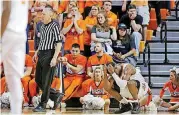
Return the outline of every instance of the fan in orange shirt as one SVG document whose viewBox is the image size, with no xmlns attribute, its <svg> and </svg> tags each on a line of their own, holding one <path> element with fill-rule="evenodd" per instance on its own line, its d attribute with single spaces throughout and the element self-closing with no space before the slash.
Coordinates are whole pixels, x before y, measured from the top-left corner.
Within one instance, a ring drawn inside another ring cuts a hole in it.
<svg viewBox="0 0 179 115">
<path fill-rule="evenodd" d="M 174 68 L 170 70 L 170 81 L 166 82 L 164 86 L 160 92 L 160 97 L 156 97 L 155 96 L 154 101 L 157 106 L 161 106 L 166 108 L 166 109 L 170 111 L 171 110 L 175 110 L 179 108 L 179 83 L 178 85 L 179 81 L 179 68 Z M 176 103 L 176 104 L 172 106 L 170 103 L 165 102 L 162 98 L 166 90 L 169 90 L 171 97 L 170 102 L 172 103 Z"/>
<path fill-rule="evenodd" d="M 28 106 L 29 99 L 28 96 L 28 90 L 29 92 L 28 88 L 28 84 L 31 79 L 31 75 L 33 66 L 32 57 L 26 54 L 25 57 L 25 70 L 24 75 L 21 79 L 22 85 L 24 89 L 24 106 Z M 1 94 L 4 92 L 5 86 L 6 83 L 4 82 L 6 82 L 5 77 L 2 77 L 0 82 L 2 87 L 1 88 Z"/>
<path fill-rule="evenodd" d="M 85 5 L 84 13 L 84 17 L 87 17 L 93 5 L 99 5 L 97 6 L 102 7 L 103 1 L 104 0 L 86 0 Z"/>
<path fill-rule="evenodd" d="M 37 86 L 38 88 L 36 81 L 35 83 L 35 79 L 34 77 L 31 81 L 30 79 L 29 85 L 29 89 L 30 97 L 32 98 L 37 95 Z M 54 76 L 51 86 L 51 88 L 53 88 L 57 90 L 57 92 L 60 88 L 60 79 L 56 76 Z"/>
<path fill-rule="evenodd" d="M 109 110 L 110 101 L 109 96 L 109 94 L 104 90 L 104 86 L 103 75 L 104 74 L 102 69 L 104 69 L 100 67 L 96 67 L 93 74 L 94 74 L 93 77 L 94 75 L 94 80 L 90 83 L 88 84 L 86 88 L 82 88 L 83 92 L 83 93 L 85 96 L 80 98 L 80 102 L 82 103 L 84 108 L 89 109 L 94 107 L 94 109 L 102 109 L 104 108 L 104 110 Z M 91 97 L 89 100 L 89 96 Z M 90 103 L 91 101 L 92 103 L 92 104 Z M 97 104 L 97 108 L 96 107 Z M 99 98 L 96 98 L 97 97 Z"/>
<path fill-rule="evenodd" d="M 110 0 L 107 0 L 103 1 L 103 8 L 105 11 L 107 15 L 108 20 L 108 24 L 111 26 L 112 26 L 116 28 L 118 23 L 117 20 L 117 15 L 112 12 L 111 13 L 112 5 L 112 1 Z"/>
<path fill-rule="evenodd" d="M 86 30 L 86 25 L 84 21 L 84 20 L 81 19 L 81 15 L 79 15 L 78 9 L 77 7 L 73 7 L 71 11 L 71 18 L 70 18 L 65 21 L 64 26 L 62 30 L 62 32 L 65 36 L 66 37 L 64 45 L 64 49 L 67 54 L 71 48 L 72 44 L 77 43 L 80 45 L 80 50 L 83 51 L 84 49 L 84 33 Z"/>
<path fill-rule="evenodd" d="M 107 54 L 106 55 L 103 51 L 104 47 L 103 48 L 102 43 L 98 42 L 95 44 L 95 50 L 96 54 L 92 56 L 89 57 L 87 64 L 87 74 L 88 78 L 86 79 L 88 80 L 86 80 L 82 83 L 82 87 L 83 87 L 85 88 L 87 84 L 88 84 L 93 81 L 93 72 L 96 66 L 99 66 L 107 64 L 113 61 L 111 56 Z M 88 79 L 89 78 L 90 78 L 92 79 Z"/>
<path fill-rule="evenodd" d="M 90 44 L 91 42 L 91 31 L 93 26 L 97 24 L 97 16 L 98 12 L 100 9 L 97 5 L 93 5 L 89 14 L 85 19 L 85 21 L 87 29 L 84 34 L 84 55 L 87 57 L 91 56 Z"/>
<path fill-rule="evenodd" d="M 63 102 L 64 101 L 71 98 L 72 95 L 73 97 L 73 95 L 78 89 L 81 84 L 82 83 L 85 76 L 85 68 L 87 60 L 86 57 L 80 54 L 80 48 L 79 44 L 76 44 L 76 43 L 72 45 L 71 54 L 68 54 L 63 57 L 59 57 L 58 61 L 63 61 L 63 63 L 66 67 L 66 74 L 64 79 L 64 83 L 65 95 L 63 98 Z"/>
<path fill-rule="evenodd" d="M 83 0 L 75 0 L 77 1 L 73 0 L 75 1 L 71 0 L 60 0 L 60 3 L 58 9 L 58 13 L 62 13 L 66 11 L 68 8 L 68 4 L 69 6 L 70 2 L 76 2 L 79 9 L 79 12 L 82 13 L 84 12 L 84 6 L 85 4 Z"/>
</svg>

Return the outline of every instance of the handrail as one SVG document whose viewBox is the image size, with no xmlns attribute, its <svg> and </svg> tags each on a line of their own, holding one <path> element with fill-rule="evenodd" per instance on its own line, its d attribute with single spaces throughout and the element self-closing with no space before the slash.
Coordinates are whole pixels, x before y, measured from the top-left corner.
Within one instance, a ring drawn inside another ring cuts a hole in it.
<svg viewBox="0 0 179 115">
<path fill-rule="evenodd" d="M 165 41 L 164 40 L 167 36 L 167 26 L 166 21 L 162 21 L 161 23 L 161 27 L 160 36 L 161 43 Z M 165 36 L 163 38 L 163 30 L 165 32 Z M 165 30 L 162 29 L 165 28 Z"/>
<path fill-rule="evenodd" d="M 176 19 L 179 19 L 178 14 L 179 2 L 178 0 L 176 3 L 175 11 L 176 17 Z"/>
<path fill-rule="evenodd" d="M 161 42 L 164 42 L 165 46 L 165 56 L 164 63 L 169 63 L 169 61 L 167 57 L 167 26 L 166 21 L 162 21 L 160 34 L 160 38 Z M 163 31 L 165 34 L 163 37 Z M 163 29 L 164 27 L 164 30 Z"/>
<path fill-rule="evenodd" d="M 143 52 L 143 63 L 146 68 L 148 64 L 148 73 L 149 81 L 148 82 L 149 86 L 153 85 L 151 83 L 151 69 L 150 56 L 150 46 L 148 41 L 146 41 L 145 46 L 145 48 Z M 145 53 L 148 53 L 148 60 L 146 62 L 145 59 Z M 147 51 L 148 48 L 148 52 Z"/>
</svg>

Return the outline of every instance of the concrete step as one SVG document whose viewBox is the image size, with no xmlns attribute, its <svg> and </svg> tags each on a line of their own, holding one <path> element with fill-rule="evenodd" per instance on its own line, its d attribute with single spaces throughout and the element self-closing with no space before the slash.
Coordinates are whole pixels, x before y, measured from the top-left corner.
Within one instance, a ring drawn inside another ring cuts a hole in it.
<svg viewBox="0 0 179 115">
<path fill-rule="evenodd" d="M 152 93 L 152 95 L 158 95 L 159 96 L 161 89 L 162 88 L 156 88 L 158 89 L 154 88 L 156 89 L 151 89 Z M 167 90 L 165 93 L 165 95 L 170 95 L 169 91 Z"/>
<path fill-rule="evenodd" d="M 163 54 L 150 54 L 150 59 L 157 60 L 161 60 L 165 58 L 165 55 Z M 167 54 L 168 59 L 177 60 L 179 60 L 179 54 L 174 54 L 176 55 L 172 54 Z M 148 59 L 148 54 L 145 54 L 145 59 Z M 143 59 L 143 56 L 141 55 L 140 59 Z"/>
<path fill-rule="evenodd" d="M 163 43 L 150 43 L 150 47 L 153 48 L 164 48 L 165 46 L 165 44 Z M 179 48 L 179 43 L 167 43 L 167 47 L 170 48 Z M 179 38 L 178 39 L 179 41 Z"/>
<path fill-rule="evenodd" d="M 155 84 L 159 84 L 163 86 L 169 79 L 169 75 L 168 77 L 162 77 L 162 80 L 161 77 L 159 77 L 151 76 L 151 81 L 154 85 L 155 82 Z M 148 83 L 149 79 L 149 77 L 144 77 L 146 82 Z"/>
<path fill-rule="evenodd" d="M 167 21 L 167 26 L 174 26 L 179 25 L 179 21 Z"/>
<path fill-rule="evenodd" d="M 151 59 L 150 61 L 152 64 L 159 63 L 163 64 L 164 62 L 164 58 L 162 59 Z M 179 59 L 172 59 L 168 58 L 170 64 L 171 63 L 179 63 Z M 143 64 L 143 57 L 139 57 L 141 58 L 136 62 L 139 64 Z M 146 60 L 147 62 L 147 59 Z"/>
<path fill-rule="evenodd" d="M 167 37 L 179 37 L 179 32 L 167 32 Z M 160 32 L 157 32 L 156 35 L 156 37 L 160 37 Z M 165 35 L 164 31 L 163 33 L 162 31 L 163 37 Z"/>
<path fill-rule="evenodd" d="M 170 70 L 166 71 L 151 71 L 151 75 L 169 75 L 170 74 L 169 71 Z M 142 69 L 141 71 L 142 75 L 148 75 L 148 70 L 143 71 Z"/>
<path fill-rule="evenodd" d="M 168 37 L 167 36 L 167 40 L 175 41 L 179 41 L 179 36 L 175 37 L 170 37 L 172 36 Z M 160 40 L 160 37 L 152 37 L 152 40 Z"/>
<path fill-rule="evenodd" d="M 169 70 L 173 68 L 174 66 L 178 67 L 179 65 L 151 65 L 151 72 L 163 72 L 161 71 L 168 72 L 169 74 Z M 140 70 L 141 68 L 141 72 L 143 72 L 148 71 L 148 67 L 141 67 Z"/>
<path fill-rule="evenodd" d="M 171 11 L 171 16 L 176 16 L 175 11 Z M 179 16 L 179 12 L 178 10 L 178 14 Z"/>
<path fill-rule="evenodd" d="M 179 26 L 175 25 L 168 25 L 167 23 L 167 29 L 170 30 L 179 30 Z"/>
<path fill-rule="evenodd" d="M 165 52 L 165 48 L 151 48 L 151 50 L 149 51 L 154 52 Z M 167 52 L 175 52 L 179 53 L 179 48 L 167 48 Z"/>
</svg>

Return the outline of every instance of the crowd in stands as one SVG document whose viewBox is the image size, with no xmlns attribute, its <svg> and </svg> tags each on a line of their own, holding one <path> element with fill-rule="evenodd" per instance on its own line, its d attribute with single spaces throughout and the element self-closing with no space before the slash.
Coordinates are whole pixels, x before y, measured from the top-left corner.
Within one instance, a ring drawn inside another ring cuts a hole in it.
<svg viewBox="0 0 179 115">
<path fill-rule="evenodd" d="M 43 9 L 48 6 L 53 9 L 54 13 L 52 17 L 53 21 L 59 25 L 60 32 L 59 36 L 63 39 L 63 44 L 61 54 L 58 59 L 58 62 L 63 62 L 64 68 L 64 83 L 65 95 L 61 101 L 64 102 L 72 97 L 80 97 L 80 102 L 84 105 L 83 108 L 90 108 L 87 103 L 89 98 L 87 95 L 89 93 L 94 96 L 101 97 L 103 100 L 104 109 L 109 109 L 110 101 L 110 97 L 112 96 L 119 101 L 122 99 L 114 92 L 119 90 L 117 89 L 118 83 L 114 83 L 114 87 L 110 86 L 105 75 L 104 65 L 114 62 L 117 66 L 114 66 L 116 71 L 121 71 L 125 70 L 125 66 L 129 63 L 129 68 L 130 77 L 137 74 L 141 75 L 139 71 L 130 72 L 134 69 L 136 70 L 137 61 L 140 54 L 140 41 L 146 41 L 146 32 L 150 19 L 150 9 L 155 8 L 157 20 L 157 26 L 156 30 L 160 32 L 161 21 L 160 8 L 164 7 L 167 8 L 168 15 L 170 15 L 170 1 L 159 1 L 137 0 L 97 0 L 60 0 L 52 1 L 54 0 L 44 1 L 37 0 L 32 2 L 31 3 L 31 8 L 29 11 L 29 19 L 27 29 L 27 33 L 28 39 L 34 40 L 34 50 L 37 50 L 41 39 L 41 28 L 43 24 Z M 28 106 L 31 104 L 38 105 L 36 101 L 33 100 L 41 94 L 41 91 L 38 87 L 35 81 L 34 76 L 36 70 L 35 68 L 36 64 L 32 62 L 32 54 L 28 54 L 28 40 L 27 43 L 27 51 L 25 65 L 25 73 L 22 77 L 22 84 L 24 92 L 24 106 Z M 60 88 L 60 80 L 58 75 L 56 74 L 53 79 L 51 87 L 52 88 L 58 91 Z M 146 91 L 148 95 L 145 100 L 141 100 L 141 106 L 150 104 L 151 98 L 151 92 L 149 87 Z M 1 95 L 9 90 L 6 89 L 5 77 L 1 77 Z M 165 87 L 160 96 L 162 99 Z M 96 105 L 95 108 L 99 107 L 101 109 L 101 105 Z M 131 85 L 125 85 L 130 89 Z M 124 68 L 119 70 L 115 68 Z M 109 88 L 104 86 L 108 84 Z M 120 74 L 122 72 L 115 72 Z M 113 83 L 115 80 L 112 80 L 112 85 Z M 118 65 L 123 65 L 122 67 Z"/>
</svg>

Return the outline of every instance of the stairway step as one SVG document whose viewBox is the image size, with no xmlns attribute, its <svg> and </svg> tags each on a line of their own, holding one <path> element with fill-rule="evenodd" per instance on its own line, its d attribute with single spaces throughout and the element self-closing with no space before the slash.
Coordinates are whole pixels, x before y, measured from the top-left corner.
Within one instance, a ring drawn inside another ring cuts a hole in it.
<svg viewBox="0 0 179 115">
<path fill-rule="evenodd" d="M 165 43 L 150 43 L 150 48 L 164 48 L 165 47 Z M 179 43 L 167 43 L 167 47 L 170 48 L 179 48 Z M 179 41 L 179 38 L 178 39 Z"/>
<path fill-rule="evenodd" d="M 159 65 L 151 65 L 150 68 L 151 66 L 150 70 L 151 68 L 151 72 L 163 72 L 161 71 L 166 72 L 170 73 L 169 72 L 169 70 L 173 68 L 174 66 L 178 67 L 179 65 L 164 65 L 166 66 L 162 65 L 163 66 Z M 142 67 L 140 68 L 142 72 L 144 72 L 148 71 L 148 67 Z"/>
<path fill-rule="evenodd" d="M 150 52 L 165 52 L 165 48 L 152 48 L 151 47 Z M 174 52 L 179 53 L 179 48 L 167 48 L 167 52 Z"/>
<path fill-rule="evenodd" d="M 163 54 L 150 54 L 150 59 L 154 60 L 157 59 L 155 60 L 160 60 L 165 58 L 165 55 Z M 179 60 L 179 54 L 174 54 L 176 55 L 171 54 L 167 54 L 168 59 L 177 60 Z M 145 54 L 145 58 L 148 59 L 148 54 Z M 140 59 L 143 59 L 143 55 L 142 56 L 141 54 Z"/>
<path fill-rule="evenodd" d="M 159 63 L 163 64 L 164 63 L 164 59 L 152 59 L 150 60 L 151 64 L 161 64 Z M 169 63 L 179 63 L 179 59 L 173 60 L 175 59 L 169 59 L 168 57 Z M 137 61 L 138 65 L 141 64 L 143 65 L 143 57 L 141 60 L 141 58 Z M 147 59 L 146 60 L 147 62 Z"/>
<path fill-rule="evenodd" d="M 167 40 L 172 41 L 179 41 L 179 36 L 175 37 L 170 37 L 172 36 L 168 37 L 167 36 Z M 152 40 L 160 40 L 160 37 L 152 37 Z"/>
<path fill-rule="evenodd" d="M 169 70 L 167 71 L 151 71 L 151 75 L 169 75 Z M 147 71 L 143 71 L 141 70 L 142 75 L 148 75 L 148 69 Z"/>
<path fill-rule="evenodd" d="M 179 32 L 167 32 L 167 37 L 178 37 L 179 36 Z M 157 32 L 156 35 L 156 37 L 160 37 L 160 32 Z M 165 35 L 165 32 L 162 32 L 163 36 Z"/>
</svg>

